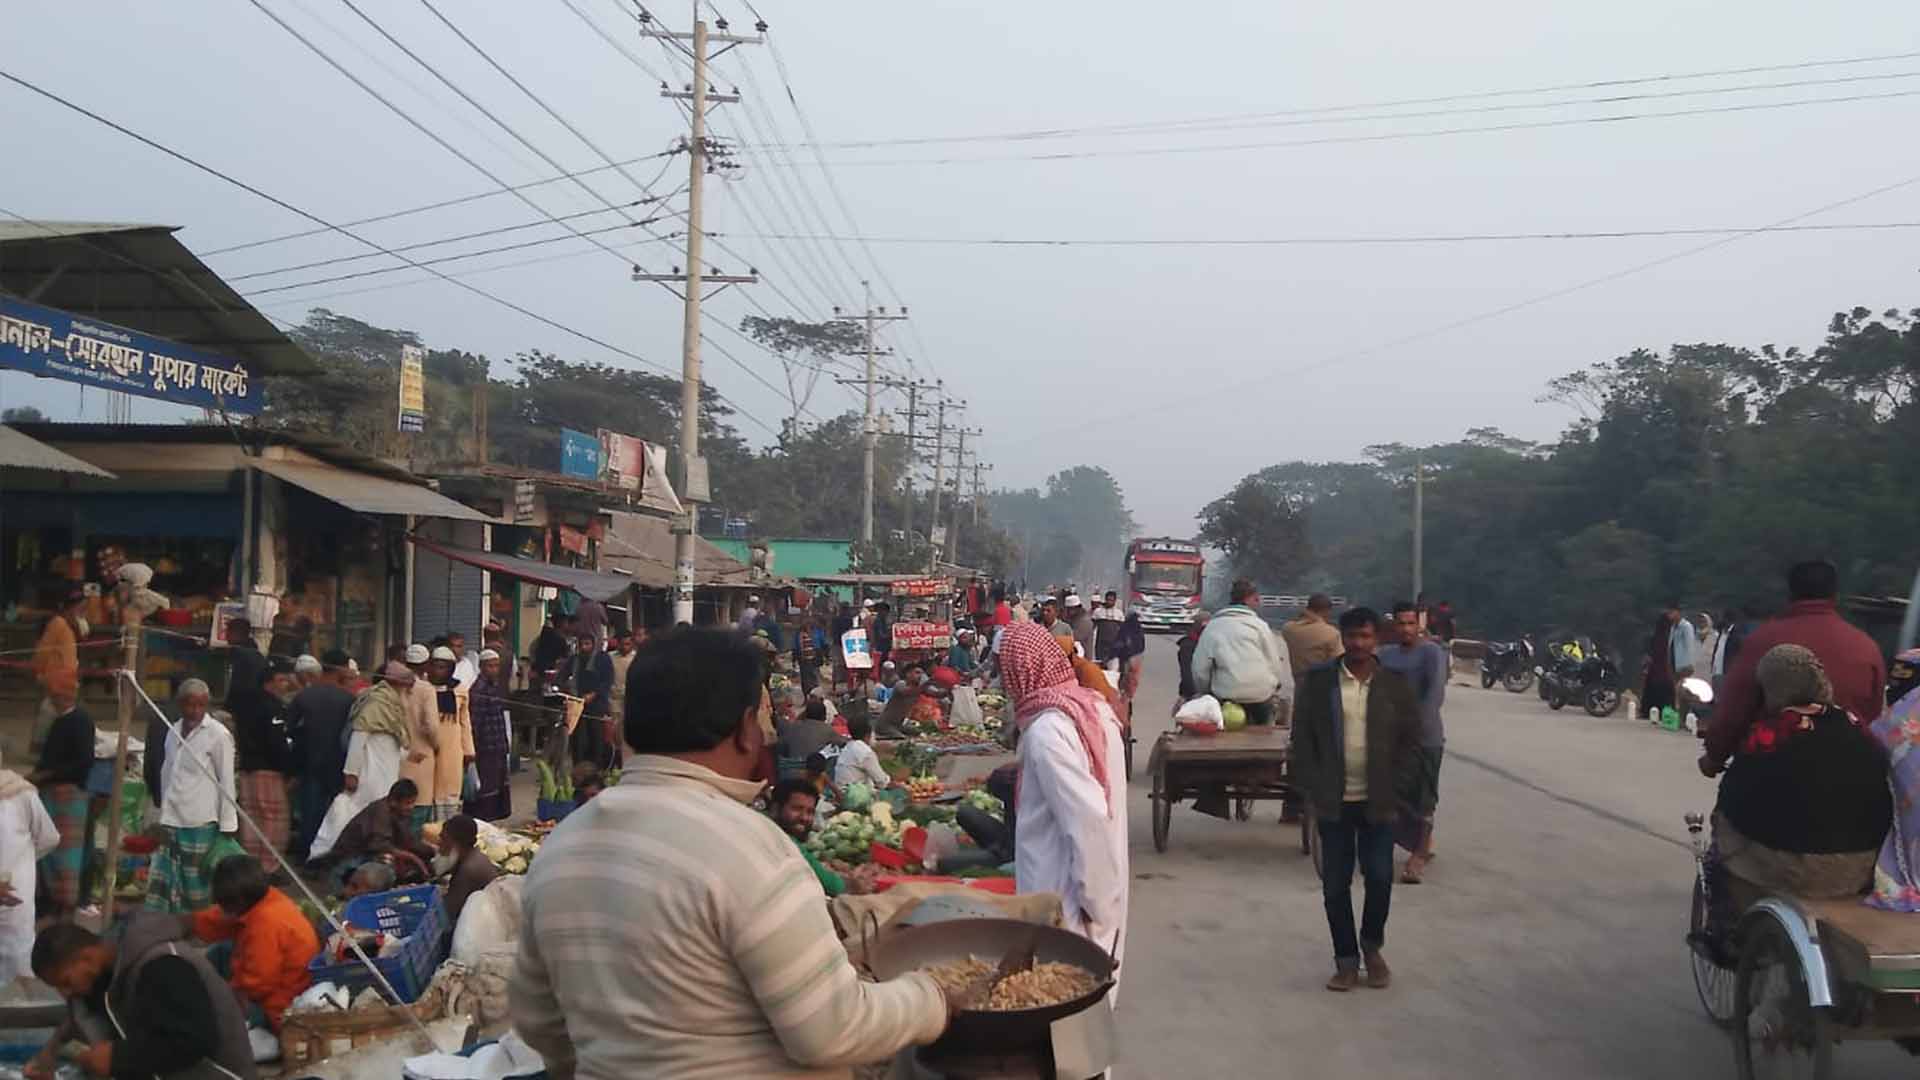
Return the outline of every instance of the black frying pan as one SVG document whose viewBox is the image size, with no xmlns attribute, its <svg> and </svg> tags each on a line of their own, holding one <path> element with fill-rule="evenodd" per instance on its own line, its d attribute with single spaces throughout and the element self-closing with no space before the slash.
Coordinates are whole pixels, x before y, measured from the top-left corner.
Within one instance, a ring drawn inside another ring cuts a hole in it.
<svg viewBox="0 0 1920 1080">
<path fill-rule="evenodd" d="M 1081 936 L 1065 930 L 1011 920 L 982 918 L 945 921 L 896 931 L 866 951 L 868 968 L 883 981 L 929 966 L 974 957 L 996 964 L 1009 949 L 1031 939 L 1035 948 L 1035 962 L 1065 962 L 1089 970 L 1100 982 L 1093 990 L 1079 998 L 1053 1006 L 1015 1011 L 962 1010 L 954 1014 L 940 1047 L 1004 1051 L 1047 1042 L 1052 1021 L 1080 1012 L 1099 1001 L 1112 988 L 1114 960 L 1104 949 Z"/>
</svg>

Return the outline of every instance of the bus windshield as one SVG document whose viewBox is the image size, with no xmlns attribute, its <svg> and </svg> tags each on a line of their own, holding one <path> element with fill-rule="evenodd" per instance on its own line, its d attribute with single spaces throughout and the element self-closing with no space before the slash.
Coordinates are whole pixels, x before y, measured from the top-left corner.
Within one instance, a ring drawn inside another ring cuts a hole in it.
<svg viewBox="0 0 1920 1080">
<path fill-rule="evenodd" d="M 1140 560 L 1136 562 L 1135 587 L 1142 592 L 1164 592 L 1186 594 L 1190 595 L 1198 590 L 1201 568 L 1198 564 L 1155 562 Z"/>
</svg>

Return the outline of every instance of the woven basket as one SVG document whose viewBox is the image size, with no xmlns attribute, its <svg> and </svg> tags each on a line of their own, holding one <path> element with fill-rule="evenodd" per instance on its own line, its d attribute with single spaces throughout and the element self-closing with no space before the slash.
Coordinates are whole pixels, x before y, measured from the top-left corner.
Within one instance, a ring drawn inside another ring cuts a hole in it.
<svg viewBox="0 0 1920 1080">
<path fill-rule="evenodd" d="M 414 1004 L 338 1012 L 314 1012 L 287 1015 L 280 1036 L 283 1061 L 286 1066 L 304 1066 L 347 1051 L 408 1034 L 414 1030 L 413 1019 L 424 1023 L 438 1018 L 444 1009 L 438 992 L 429 992 Z"/>
</svg>

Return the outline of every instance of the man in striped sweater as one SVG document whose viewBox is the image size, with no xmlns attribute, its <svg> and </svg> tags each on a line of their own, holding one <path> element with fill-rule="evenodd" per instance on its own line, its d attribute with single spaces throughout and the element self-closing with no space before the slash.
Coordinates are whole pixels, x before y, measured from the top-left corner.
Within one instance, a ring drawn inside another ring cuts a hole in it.
<svg viewBox="0 0 1920 1080">
<path fill-rule="evenodd" d="M 918 972 L 880 985 L 860 981 L 833 929 L 816 880 L 793 843 L 771 820 L 749 808 L 760 785 L 748 779 L 762 754 L 767 698 L 756 648 L 726 633 L 685 630 L 652 641 L 634 657 L 624 720 L 625 740 L 634 752 L 618 785 L 571 814 L 544 845 L 523 890 L 524 930 L 511 996 L 513 1024 L 558 1080 L 652 1076 L 684 1078 L 847 1077 L 852 1065 L 883 1061 L 907 1046 L 930 1043 L 945 1030 L 949 1009 L 935 981 Z"/>
</svg>

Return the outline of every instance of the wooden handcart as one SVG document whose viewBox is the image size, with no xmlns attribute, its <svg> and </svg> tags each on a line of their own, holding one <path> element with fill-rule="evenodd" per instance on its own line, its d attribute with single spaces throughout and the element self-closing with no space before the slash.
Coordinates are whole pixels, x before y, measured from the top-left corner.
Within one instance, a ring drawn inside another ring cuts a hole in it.
<svg viewBox="0 0 1920 1080">
<path fill-rule="evenodd" d="M 1312 856 L 1317 873 L 1320 866 L 1317 836 L 1310 810 L 1293 785 L 1289 760 L 1289 728 L 1282 726 L 1256 726 L 1207 736 L 1171 731 L 1162 733 L 1153 744 L 1148 766 L 1152 784 L 1153 839 L 1156 851 L 1165 853 L 1174 803 L 1224 791 L 1237 821 L 1250 821 L 1255 801 L 1294 799 L 1301 809 L 1301 852 Z"/>
</svg>

